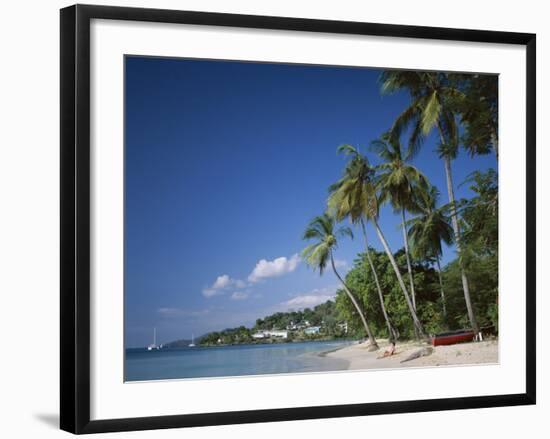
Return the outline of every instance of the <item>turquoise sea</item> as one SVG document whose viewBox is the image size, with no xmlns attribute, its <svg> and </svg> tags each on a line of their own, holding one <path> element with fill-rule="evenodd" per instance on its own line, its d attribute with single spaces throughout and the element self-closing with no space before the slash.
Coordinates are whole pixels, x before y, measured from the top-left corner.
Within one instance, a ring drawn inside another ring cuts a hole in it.
<svg viewBox="0 0 550 439">
<path fill-rule="evenodd" d="M 322 353 L 340 348 L 356 342 L 340 340 L 336 341 L 321 341 L 269 344 L 243 345 L 165 349 L 150 351 L 146 349 L 127 349 L 125 357 L 125 381 L 138 381 L 172 379 L 270 374 L 345 370 L 348 366 L 346 361 L 323 356 Z"/>
</svg>

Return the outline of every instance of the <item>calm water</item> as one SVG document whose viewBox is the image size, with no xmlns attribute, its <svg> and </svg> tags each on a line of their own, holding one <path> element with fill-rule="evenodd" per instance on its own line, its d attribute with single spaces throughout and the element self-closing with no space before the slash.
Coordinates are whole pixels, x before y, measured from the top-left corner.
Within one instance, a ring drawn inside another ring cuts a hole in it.
<svg viewBox="0 0 550 439">
<path fill-rule="evenodd" d="M 319 356 L 320 353 L 328 351 L 354 343 L 353 341 L 323 341 L 261 345 L 249 345 L 214 347 L 199 347 L 148 351 L 144 349 L 126 349 L 126 381 L 135 381 L 169 379 L 249 375 L 343 370 L 347 368 L 347 362 L 342 360 Z"/>
</svg>

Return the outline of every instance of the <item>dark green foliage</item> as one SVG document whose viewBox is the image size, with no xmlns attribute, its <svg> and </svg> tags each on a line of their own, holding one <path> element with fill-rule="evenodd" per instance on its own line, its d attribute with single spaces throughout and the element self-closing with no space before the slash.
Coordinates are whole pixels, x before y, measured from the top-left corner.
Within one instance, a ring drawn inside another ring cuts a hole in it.
<svg viewBox="0 0 550 439">
<path fill-rule="evenodd" d="M 491 169 L 485 172 L 473 172 L 466 182 L 470 184 L 470 189 L 477 195 L 468 200 L 461 200 L 462 240 L 463 248 L 460 257 L 468 274 L 471 285 L 473 303 L 480 321 L 480 326 L 493 326 L 498 333 L 498 177 L 495 170 Z M 453 261 L 444 271 L 444 283 L 450 287 L 460 283 L 460 275 L 457 261 Z M 455 309 L 458 314 L 454 317 L 455 321 L 464 317 L 459 307 Z M 461 303 L 461 297 L 456 297 L 457 302 Z"/>
<path fill-rule="evenodd" d="M 448 318 L 446 322 L 443 316 L 437 272 L 427 264 L 414 263 L 413 268 L 414 280 L 417 291 L 417 312 L 428 334 L 433 334 L 447 330 L 468 327 L 468 318 L 462 288 L 460 267 L 456 259 L 443 269 L 443 281 L 445 286 Z M 498 326 L 498 274 L 497 259 L 494 255 L 478 259 L 476 264 L 468 267 L 468 274 L 471 285 L 473 303 L 479 319 L 480 326 Z M 392 323 L 399 331 L 401 339 L 414 338 L 414 331 L 407 305 L 398 285 L 393 270 L 385 253 L 371 249 L 371 254 L 384 292 L 385 304 Z M 352 290 L 361 301 L 374 331 L 377 337 L 387 338 L 388 336 L 384 318 L 380 309 L 376 286 L 367 268 L 366 256 L 360 255 L 346 277 L 346 281 Z M 361 323 L 351 303 L 343 291 L 338 291 L 336 305 L 342 319 L 348 321 L 351 334 L 361 334 Z M 395 256 L 401 269 L 405 270 L 406 262 L 404 253 L 401 249 Z"/>
<path fill-rule="evenodd" d="M 469 184 L 469 188 L 477 195 L 469 200 L 462 200 L 463 240 L 465 248 L 463 253 L 469 253 L 465 256 L 465 262 L 468 266 L 475 262 L 475 257 L 492 255 L 496 255 L 498 251 L 498 175 L 494 169 L 490 169 L 486 172 L 481 172 L 477 171 L 471 174 L 465 183 Z"/>
<path fill-rule="evenodd" d="M 205 335 L 200 339 L 199 344 L 202 345 L 229 344 L 251 343 L 253 340 L 252 335 L 252 331 L 244 326 L 241 326 L 236 328 L 229 328 L 222 331 L 218 331 L 209 333 Z"/>
<path fill-rule="evenodd" d="M 473 75 L 454 74 L 449 76 L 455 87 L 462 91 L 461 98 L 453 101 L 465 131 L 461 137 L 461 142 L 470 155 L 488 154 L 493 150 L 498 156 L 498 75 L 483 75 L 479 74 Z"/>
<path fill-rule="evenodd" d="M 371 249 L 371 256 L 379 277 L 384 295 L 385 304 L 392 323 L 404 339 L 413 338 L 414 334 L 411 317 L 404 297 L 398 284 L 395 274 L 385 253 Z M 370 271 L 365 255 L 361 254 L 355 261 L 354 266 L 347 274 L 346 281 L 352 290 L 360 299 L 375 333 L 379 337 L 388 338 L 387 329 L 381 309 L 375 283 Z M 439 299 L 437 274 L 435 270 L 423 264 L 414 264 L 413 269 L 415 285 L 417 289 L 417 309 L 419 317 L 426 327 L 426 332 L 435 333 L 443 330 L 445 324 L 442 320 Z M 360 320 L 354 312 L 352 305 L 345 295 L 339 291 L 337 295 L 336 302 L 343 319 L 347 320 L 353 333 L 360 328 Z M 404 252 L 400 251 L 394 255 L 401 270 L 406 271 L 406 261 Z"/>
<path fill-rule="evenodd" d="M 474 172 L 467 181 L 476 196 L 468 200 L 460 200 L 460 210 L 463 233 L 462 240 L 463 247 L 461 258 L 468 275 L 473 305 L 481 327 L 493 326 L 498 333 L 498 184 L 496 172 L 492 169 L 485 172 Z M 418 314 L 428 333 L 435 333 L 448 329 L 457 329 L 469 326 L 468 317 L 462 289 L 461 270 L 458 257 L 443 269 L 443 282 L 446 294 L 447 320 L 443 316 L 437 274 L 428 264 L 413 264 L 414 280 L 418 295 L 417 306 Z M 371 254 L 384 292 L 385 304 L 393 324 L 399 331 L 402 338 L 410 338 L 414 335 L 407 307 L 386 255 L 371 249 Z M 388 337 L 380 310 L 374 282 L 366 267 L 366 259 L 362 254 L 346 277 L 348 284 L 361 300 L 377 336 Z M 353 313 L 353 309 L 346 296 L 339 293 L 336 300 L 338 308 L 344 317 L 350 321 L 351 329 L 358 328 L 358 319 Z M 395 255 L 401 269 L 405 270 L 405 258 L 402 250 Z"/>
<path fill-rule="evenodd" d="M 467 269 L 472 294 L 471 295 L 472 300 L 475 311 L 478 318 L 480 327 L 495 326 L 495 331 L 498 331 L 498 310 L 497 306 L 498 294 L 498 260 L 496 256 L 487 256 L 482 258 L 478 258 L 475 264 L 470 264 Z M 462 286 L 460 274 L 460 269 L 457 259 L 446 267 L 443 272 L 443 278 L 446 289 L 448 317 L 451 328 L 458 328 L 467 326 L 468 319 L 462 291 Z"/>
</svg>

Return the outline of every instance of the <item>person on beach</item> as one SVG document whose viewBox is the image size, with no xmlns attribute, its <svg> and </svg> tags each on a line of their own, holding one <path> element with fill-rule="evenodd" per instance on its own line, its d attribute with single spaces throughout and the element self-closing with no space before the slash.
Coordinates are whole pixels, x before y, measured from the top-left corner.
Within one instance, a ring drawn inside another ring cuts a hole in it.
<svg viewBox="0 0 550 439">
<path fill-rule="evenodd" d="M 395 353 L 395 341 L 391 341 L 389 348 L 381 355 L 383 356 L 379 356 L 378 359 L 385 358 L 391 356 Z"/>
</svg>

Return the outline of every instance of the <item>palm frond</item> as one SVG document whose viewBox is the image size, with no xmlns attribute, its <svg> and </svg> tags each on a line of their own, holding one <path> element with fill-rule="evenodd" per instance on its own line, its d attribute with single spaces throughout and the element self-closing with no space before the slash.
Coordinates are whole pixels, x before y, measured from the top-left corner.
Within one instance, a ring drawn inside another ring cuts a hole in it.
<svg viewBox="0 0 550 439">
<path fill-rule="evenodd" d="M 420 122 L 421 109 L 418 105 L 416 101 L 413 101 L 403 112 L 398 115 L 391 127 L 389 131 L 390 135 L 393 139 L 400 139 L 402 135 L 406 130 L 409 126 L 413 126 Z"/>
<path fill-rule="evenodd" d="M 441 110 L 441 101 L 440 103 L 438 92 L 434 90 L 428 98 L 427 101 L 422 109 L 422 115 L 421 124 L 422 132 L 425 136 L 431 131 L 440 116 Z"/>
<path fill-rule="evenodd" d="M 360 154 L 359 153 L 358 149 L 351 145 L 347 144 L 343 144 L 337 147 L 337 153 L 342 153 L 345 155 L 352 155 L 356 156 Z"/>
<path fill-rule="evenodd" d="M 337 232 L 337 236 L 342 237 L 350 237 L 352 240 L 353 238 L 353 233 L 351 228 L 349 227 L 340 227 Z"/>
<path fill-rule="evenodd" d="M 425 139 L 425 136 L 423 132 L 422 127 L 420 123 L 413 124 L 413 128 L 409 138 L 408 148 L 404 160 L 412 160 L 418 154 Z"/>
</svg>

